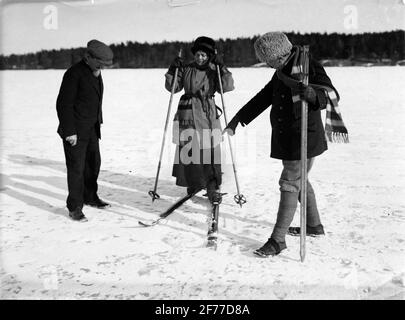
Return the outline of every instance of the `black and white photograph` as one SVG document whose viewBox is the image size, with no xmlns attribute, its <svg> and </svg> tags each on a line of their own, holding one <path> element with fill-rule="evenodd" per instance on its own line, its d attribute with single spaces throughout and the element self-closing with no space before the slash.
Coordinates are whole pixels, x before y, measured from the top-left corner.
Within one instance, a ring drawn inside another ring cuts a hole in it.
<svg viewBox="0 0 405 320">
<path fill-rule="evenodd" d="M 0 300 L 137 300 L 161 301 L 163 306 L 153 309 L 153 318 L 193 318 L 193 312 L 202 316 L 255 314 L 246 302 L 256 300 L 405 300 L 405 0 L 391 0 L 0 0 Z M 174 308 L 163 303 L 175 300 L 200 301 L 198 310 L 180 305 Z M 203 302 L 217 301 L 217 309 Z"/>
</svg>

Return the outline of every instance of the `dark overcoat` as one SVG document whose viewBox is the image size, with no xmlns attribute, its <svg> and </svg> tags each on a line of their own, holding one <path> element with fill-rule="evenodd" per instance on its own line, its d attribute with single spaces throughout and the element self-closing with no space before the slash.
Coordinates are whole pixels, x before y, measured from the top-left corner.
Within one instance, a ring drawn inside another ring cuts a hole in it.
<svg viewBox="0 0 405 320">
<path fill-rule="evenodd" d="M 271 157 L 284 160 L 300 160 L 301 123 L 301 119 L 300 115 L 294 112 L 291 90 L 280 80 L 275 72 L 269 83 L 246 104 L 241 108 L 237 114 L 242 125 L 247 125 L 271 105 L 270 120 L 272 129 L 271 140 Z M 317 100 L 315 105 L 309 104 L 308 113 L 308 159 L 322 154 L 327 148 L 327 143 L 323 126 L 320 110 L 326 108 L 326 97 L 324 91 L 317 89 Z M 310 58 L 309 71 L 309 83 L 327 85 L 336 91 L 321 64 Z M 292 66 L 293 59 L 282 70 L 285 74 L 290 75 Z"/>
<path fill-rule="evenodd" d="M 103 82 L 101 76 L 95 77 L 92 72 L 89 66 L 82 60 L 71 67 L 65 72 L 57 99 L 56 108 L 59 121 L 59 125 L 57 131 L 63 140 L 68 136 L 77 135 L 79 139 L 86 139 L 89 135 L 93 127 L 95 127 L 98 138 L 101 138 L 100 130 L 100 126 L 102 122 L 102 110 Z"/>
</svg>

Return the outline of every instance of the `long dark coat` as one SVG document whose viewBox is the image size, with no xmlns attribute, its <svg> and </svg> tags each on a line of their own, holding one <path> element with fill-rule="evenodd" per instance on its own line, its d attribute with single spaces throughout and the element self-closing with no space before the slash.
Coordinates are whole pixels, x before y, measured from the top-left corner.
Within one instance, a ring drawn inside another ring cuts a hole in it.
<svg viewBox="0 0 405 320">
<path fill-rule="evenodd" d="M 276 71 L 268 84 L 246 104 L 241 108 L 237 114 L 242 125 L 247 125 L 271 105 L 270 121 L 272 126 L 271 145 L 271 157 L 284 160 L 300 160 L 300 147 L 301 135 L 300 131 L 301 123 L 301 117 L 294 115 L 291 89 L 284 84 L 277 76 Z M 310 158 L 320 155 L 327 149 L 327 143 L 323 126 L 320 110 L 326 108 L 326 96 L 322 90 L 316 90 L 317 96 L 317 101 L 315 106 L 310 104 L 308 110 L 308 152 L 307 157 Z M 310 58 L 309 71 L 309 83 L 325 85 L 335 89 L 321 64 Z M 292 67 L 293 59 L 283 68 L 283 72 L 289 75 Z"/>
<path fill-rule="evenodd" d="M 179 92 L 184 89 L 184 93 L 181 97 L 179 103 L 174 119 L 173 126 L 173 143 L 177 144 L 172 174 L 176 179 L 176 184 L 184 187 L 207 188 L 210 183 L 214 183 L 217 190 L 222 183 L 221 154 L 220 144 L 222 140 L 221 127 L 219 116 L 215 103 L 214 96 L 215 92 L 219 92 L 219 85 L 216 67 L 211 63 L 203 67 L 196 66 L 196 63 L 191 63 L 179 69 L 177 81 L 175 85 L 175 92 Z M 231 72 L 224 66 L 221 72 L 221 81 L 224 93 L 234 89 L 234 83 Z M 166 79 L 165 84 L 166 89 L 170 92 L 173 80 L 173 75 L 168 72 L 165 76 Z M 192 159 L 190 163 L 185 163 L 180 155 L 185 153 L 188 144 L 192 148 L 186 154 Z M 190 140 L 183 142 L 181 137 L 187 132 L 186 139 L 191 132 Z M 215 137 L 214 141 L 210 140 L 211 135 Z"/>
<path fill-rule="evenodd" d="M 63 79 L 58 96 L 56 106 L 59 123 L 57 131 L 63 140 L 68 136 L 77 134 L 79 139 L 88 137 L 91 129 L 95 126 L 98 138 L 101 138 L 100 130 L 100 126 L 103 121 L 102 116 L 103 83 L 101 75 L 96 78 L 93 74 L 89 66 L 82 60 L 69 68 L 65 73 Z"/>
</svg>

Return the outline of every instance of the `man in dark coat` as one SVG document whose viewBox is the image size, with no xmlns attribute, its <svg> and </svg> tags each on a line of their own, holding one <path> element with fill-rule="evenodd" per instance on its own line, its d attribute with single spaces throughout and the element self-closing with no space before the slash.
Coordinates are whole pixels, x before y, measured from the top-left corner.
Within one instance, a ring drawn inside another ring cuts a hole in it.
<svg viewBox="0 0 405 320">
<path fill-rule="evenodd" d="M 259 37 L 255 43 L 255 51 L 259 59 L 278 71 L 274 73 L 270 82 L 244 106 L 237 112 L 224 131 L 233 135 L 238 124 L 247 125 L 271 105 L 270 121 L 272 126 L 271 149 L 271 157 L 282 160 L 283 168 L 279 182 L 281 194 L 276 223 L 272 235 L 263 247 L 255 251 L 256 255 L 263 256 L 276 255 L 286 248 L 285 237 L 286 233 L 299 235 L 300 231 L 299 227 L 289 227 L 293 219 L 299 198 L 300 186 L 300 158 L 301 120 L 300 111 L 294 103 L 290 87 L 280 79 L 279 71 L 289 76 L 292 71 L 294 58 L 297 52 L 297 48 L 293 47 L 286 35 L 280 32 L 271 32 Z M 309 172 L 314 162 L 314 158 L 327 150 L 327 143 L 322 123 L 320 110 L 326 107 L 327 97 L 323 90 L 310 85 L 313 84 L 327 86 L 336 91 L 322 66 L 314 60 L 310 58 L 309 67 L 309 86 L 301 86 L 299 90 L 299 96 L 308 102 L 308 145 L 307 166 Z M 307 195 L 307 234 L 312 235 L 320 235 L 324 233 L 316 203 L 314 190 L 308 180 Z"/>
<path fill-rule="evenodd" d="M 70 217 L 74 220 L 87 221 L 82 211 L 83 204 L 101 208 L 106 208 L 109 204 L 101 200 L 97 194 L 98 186 L 97 181 L 100 169 L 101 160 L 98 140 L 101 138 L 100 127 L 102 122 L 102 109 L 103 83 L 101 75 L 101 70 L 104 66 L 112 64 L 113 52 L 107 45 L 97 40 L 92 40 L 87 43 L 87 48 L 83 59 L 71 67 L 65 72 L 57 99 L 56 106 L 59 123 L 57 133 L 62 137 L 67 169 L 68 195 L 66 202 Z"/>
</svg>

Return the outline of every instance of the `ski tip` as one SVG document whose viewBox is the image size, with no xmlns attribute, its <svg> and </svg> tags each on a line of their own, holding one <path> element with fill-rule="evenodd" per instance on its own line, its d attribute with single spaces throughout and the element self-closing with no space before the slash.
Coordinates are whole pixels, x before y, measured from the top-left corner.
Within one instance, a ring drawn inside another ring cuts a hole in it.
<svg viewBox="0 0 405 320">
<path fill-rule="evenodd" d="M 155 221 L 153 222 L 149 224 L 150 223 L 141 222 L 143 221 L 138 221 L 138 224 L 144 227 L 151 227 L 157 224 L 159 222 Z"/>
</svg>

